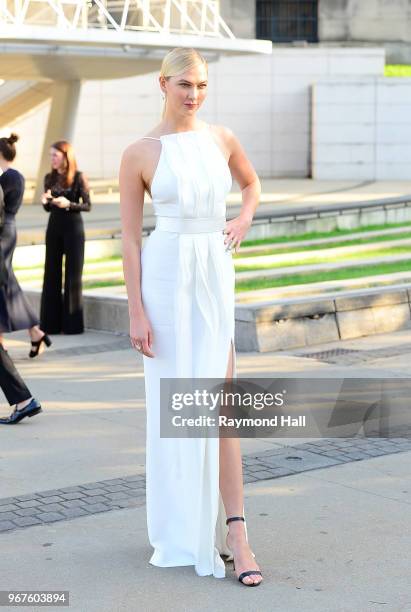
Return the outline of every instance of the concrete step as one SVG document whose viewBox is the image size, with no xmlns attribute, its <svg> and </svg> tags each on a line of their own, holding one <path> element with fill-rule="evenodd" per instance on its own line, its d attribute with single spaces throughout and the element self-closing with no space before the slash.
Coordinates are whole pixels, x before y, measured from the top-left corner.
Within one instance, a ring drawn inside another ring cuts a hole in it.
<svg viewBox="0 0 411 612">
<path fill-rule="evenodd" d="M 342 257 L 353 254 L 360 253 L 366 254 L 370 251 L 388 249 L 398 247 L 410 247 L 411 254 L 411 238 L 403 238 L 405 239 L 392 240 L 381 242 L 374 242 L 363 245 L 358 245 L 327 248 L 311 251 L 298 251 L 285 253 L 251 257 L 234 257 L 236 266 L 252 265 L 253 266 L 276 264 L 283 262 L 287 263 L 307 259 L 317 258 L 321 262 L 322 259 L 329 257 Z"/>
<path fill-rule="evenodd" d="M 330 281 L 314 283 L 310 283 L 306 285 L 294 285 L 282 288 L 274 288 L 251 291 L 242 291 L 236 293 L 236 304 L 258 304 L 276 301 L 280 299 L 286 299 L 290 300 L 308 298 L 320 298 L 345 294 L 349 291 L 358 291 L 379 288 L 384 289 L 399 290 L 403 289 L 406 285 L 411 284 L 411 272 L 409 273 L 399 273 L 366 277 L 363 279 L 350 279 L 346 281 Z M 126 295 L 126 289 L 125 285 L 118 285 L 111 287 L 99 287 L 91 289 L 87 288 L 86 293 L 89 295 L 97 295 L 109 297 L 117 295 Z"/>
<path fill-rule="evenodd" d="M 276 287 L 264 289 L 237 292 L 236 297 L 236 302 L 240 304 L 265 302 L 282 298 L 294 298 L 327 296 L 331 293 L 337 294 L 346 291 L 378 288 L 376 287 L 387 288 L 400 289 L 406 284 L 411 282 L 411 271 L 409 272 L 401 272 L 350 279 L 323 281 L 304 284 L 289 285 L 284 287 Z"/>
<path fill-rule="evenodd" d="M 236 272 L 236 281 L 238 282 L 251 279 L 280 278 L 286 275 L 314 273 L 319 271 L 323 272 L 345 268 L 362 267 L 366 268 L 381 263 L 391 263 L 411 260 L 411 253 L 402 255 L 333 263 L 301 265 L 283 267 L 272 269 L 241 272 Z M 83 281 L 116 280 L 121 285 L 123 282 L 123 271 L 120 263 L 118 263 L 118 270 L 114 264 L 111 271 L 99 272 L 97 264 L 93 270 L 87 271 L 83 274 Z M 16 275 L 19 281 L 25 286 L 34 288 L 42 286 L 42 273 L 38 271 L 29 271 L 19 270 Z M 305 283 L 300 285 L 295 285 L 294 291 L 308 293 L 313 286 L 318 286 L 318 283 Z M 394 281 L 397 273 L 402 278 L 408 278 L 405 272 L 386 274 L 388 284 L 392 278 Z M 268 289 L 269 292 L 278 291 L 280 289 Z M 285 289 L 288 293 L 293 290 L 288 287 Z M 373 277 L 369 276 L 367 282 L 368 284 Z M 329 281 L 341 284 L 342 281 Z M 252 295 L 256 292 L 243 292 Z M 360 283 L 364 284 L 364 279 L 360 279 Z M 253 302 L 255 298 L 250 297 Z M 347 281 L 352 284 L 352 280 Z"/>
<path fill-rule="evenodd" d="M 236 304 L 235 313 L 235 344 L 238 351 L 268 352 L 308 346 L 411 328 L 411 282 L 399 288 L 383 288 L 379 287 L 365 290 L 340 292 L 334 295 L 280 299 L 252 304 Z M 85 322 L 87 328 L 129 334 L 129 315 L 126 295 L 95 294 L 84 291 Z M 39 308 L 41 291 L 31 290 L 26 292 L 35 309 Z"/>
<path fill-rule="evenodd" d="M 361 336 L 377 334 L 404 329 L 411 329 L 411 283 L 399 288 L 377 288 L 341 292 L 335 295 L 279 299 L 261 303 L 236 305 L 236 345 L 238 350 L 268 352 L 356 338 Z"/>
</svg>

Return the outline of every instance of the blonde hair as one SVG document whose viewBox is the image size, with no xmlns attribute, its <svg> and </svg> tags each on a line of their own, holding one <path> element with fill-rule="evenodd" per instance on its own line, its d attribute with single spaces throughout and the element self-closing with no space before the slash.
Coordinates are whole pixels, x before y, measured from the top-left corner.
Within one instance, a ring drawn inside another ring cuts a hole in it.
<svg viewBox="0 0 411 612">
<path fill-rule="evenodd" d="M 168 79 L 168 78 L 182 73 L 192 68 L 201 63 L 205 66 L 208 74 L 208 65 L 206 60 L 198 51 L 193 48 L 188 48 L 178 47 L 171 50 L 164 56 L 160 70 L 160 75 Z M 166 108 L 166 98 L 165 98 L 162 111 L 162 118 L 164 117 Z"/>
</svg>

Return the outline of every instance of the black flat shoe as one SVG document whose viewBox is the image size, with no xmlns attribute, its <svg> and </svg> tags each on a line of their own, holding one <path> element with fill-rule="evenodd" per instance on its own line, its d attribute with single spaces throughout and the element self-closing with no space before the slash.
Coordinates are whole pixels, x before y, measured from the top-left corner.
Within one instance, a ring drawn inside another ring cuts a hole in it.
<svg viewBox="0 0 411 612">
<path fill-rule="evenodd" d="M 22 420 L 23 418 L 27 417 L 31 417 L 43 411 L 40 404 L 34 397 L 27 406 L 20 410 L 16 407 L 12 414 L 8 417 L 4 418 L 0 418 L 0 424 L 15 424 Z"/>
<path fill-rule="evenodd" d="M 258 586 L 261 584 L 262 580 L 257 583 L 251 582 L 253 583 L 246 583 L 243 579 L 248 576 L 257 575 L 262 576 L 262 572 L 258 570 L 249 570 L 241 573 L 238 579 L 243 585 L 251 587 Z M 232 521 L 240 520 L 245 522 L 245 518 L 242 516 L 236 516 L 234 517 L 227 518 L 226 523 L 227 525 Z M 233 557 L 233 569 L 235 572 L 235 563 Z M 254 553 L 251 554 L 255 557 Z"/>
<path fill-rule="evenodd" d="M 29 354 L 29 357 L 32 358 L 38 356 L 41 346 L 43 342 L 47 347 L 51 346 L 52 342 L 48 335 L 44 334 L 40 340 L 31 342 L 32 348 Z"/>
</svg>

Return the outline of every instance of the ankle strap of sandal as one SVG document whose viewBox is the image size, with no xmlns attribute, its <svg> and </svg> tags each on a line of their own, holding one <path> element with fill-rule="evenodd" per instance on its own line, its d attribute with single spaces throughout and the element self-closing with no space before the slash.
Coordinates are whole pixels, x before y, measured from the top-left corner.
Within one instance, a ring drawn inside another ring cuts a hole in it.
<svg viewBox="0 0 411 612">
<path fill-rule="evenodd" d="M 245 518 L 242 516 L 236 516 L 228 518 L 227 517 L 226 524 L 227 526 L 231 521 L 235 521 L 240 520 L 245 522 Z"/>
</svg>

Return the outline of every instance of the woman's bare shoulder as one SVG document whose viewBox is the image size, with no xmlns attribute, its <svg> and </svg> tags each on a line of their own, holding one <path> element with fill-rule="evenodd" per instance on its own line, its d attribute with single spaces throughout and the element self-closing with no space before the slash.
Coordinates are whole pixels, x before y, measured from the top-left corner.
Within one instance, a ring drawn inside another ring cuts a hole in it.
<svg viewBox="0 0 411 612">
<path fill-rule="evenodd" d="M 149 145 L 153 142 L 150 136 L 150 139 L 141 137 L 130 144 L 124 149 L 123 153 L 129 156 L 134 156 L 138 155 L 146 150 Z"/>
<path fill-rule="evenodd" d="M 234 133 L 232 129 L 224 125 L 220 124 L 210 124 L 211 129 L 215 131 L 215 133 L 221 137 L 222 138 L 228 140 L 234 136 Z"/>
<path fill-rule="evenodd" d="M 153 141 L 149 139 L 140 138 L 128 145 L 123 151 L 122 155 L 122 159 L 123 163 L 132 163 L 135 168 L 139 168 L 139 164 L 143 165 L 142 164 L 147 155 L 151 149 Z"/>
<path fill-rule="evenodd" d="M 226 126 L 218 124 L 209 125 L 215 137 L 219 142 L 222 149 L 226 152 L 227 158 L 230 158 L 231 154 L 235 151 L 236 145 L 237 140 L 234 133 L 231 129 Z"/>
<path fill-rule="evenodd" d="M 218 124 L 210 124 L 211 129 L 227 150 L 231 150 L 233 144 L 236 140 L 235 134 L 232 129 L 224 125 Z"/>
</svg>

